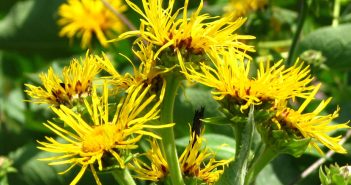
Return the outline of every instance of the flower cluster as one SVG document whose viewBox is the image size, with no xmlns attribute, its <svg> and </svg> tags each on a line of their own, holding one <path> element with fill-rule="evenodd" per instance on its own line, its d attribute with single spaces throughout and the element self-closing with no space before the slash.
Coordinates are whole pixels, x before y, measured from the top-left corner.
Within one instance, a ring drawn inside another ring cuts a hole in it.
<svg viewBox="0 0 351 185">
<path fill-rule="evenodd" d="M 201 110 L 196 111 L 194 116 L 193 125 L 190 132 L 189 143 L 179 158 L 179 160 L 181 171 L 184 176 L 197 179 L 200 182 L 204 182 L 211 185 L 218 181 L 219 177 L 224 171 L 224 167 L 228 165 L 233 159 L 223 160 L 217 161 L 215 158 L 215 153 L 211 151 L 207 148 L 203 148 L 203 142 L 205 138 L 203 136 L 204 130 L 201 119 L 203 119 L 204 115 L 204 108 L 199 109 Z M 162 154 L 158 144 L 154 139 L 151 143 L 152 148 L 146 153 L 147 158 L 151 161 L 150 166 L 138 158 L 134 159 L 134 163 L 130 167 L 137 173 L 136 178 L 147 180 L 155 181 L 155 182 L 163 180 L 169 172 L 169 167 L 167 163 Z"/>
<path fill-rule="evenodd" d="M 144 87 L 143 85 L 135 86 L 128 90 L 127 95 L 116 104 L 109 103 L 108 85 L 106 80 L 103 85 L 103 92 L 101 96 L 98 95 L 96 87 L 93 86 L 91 97 L 91 102 L 84 98 L 84 108 L 88 115 L 84 117 L 84 112 L 76 112 L 64 105 L 60 105 L 59 108 L 51 107 L 60 120 L 64 122 L 67 128 L 58 125 L 60 123 L 54 123 L 50 121 L 44 125 L 64 140 L 64 142 L 60 142 L 51 137 L 47 137 L 45 142 L 38 141 L 40 145 L 39 149 L 50 152 L 61 154 L 57 156 L 41 159 L 47 161 L 55 160 L 50 165 L 72 164 L 63 174 L 77 165 L 81 165 L 81 170 L 71 184 L 76 184 L 89 166 L 98 184 L 100 184 L 95 168 L 96 166 L 100 172 L 110 164 L 105 164 L 107 159 L 112 158 L 119 168 L 125 168 L 125 162 L 128 151 L 138 147 L 137 142 L 145 135 L 158 139 L 161 137 L 146 129 L 153 128 L 162 128 L 171 126 L 174 124 L 154 125 L 150 125 L 146 123 L 158 118 L 159 108 L 164 96 L 164 87 L 157 98 L 155 94 L 149 95 L 150 86 Z M 110 110 L 114 110 L 111 117 Z"/>
<path fill-rule="evenodd" d="M 191 80 L 205 85 L 214 88 L 213 94 L 213 98 L 219 101 L 229 112 L 233 111 L 233 104 L 238 105 L 242 113 L 252 105 L 259 106 L 276 115 L 271 118 L 270 124 L 278 124 L 278 129 L 299 130 L 296 134 L 303 138 L 307 138 L 311 139 L 310 145 L 317 149 L 321 153 L 323 153 L 315 142 L 320 142 L 330 149 L 340 153 L 346 153 L 346 151 L 339 143 L 340 137 L 333 138 L 327 135 L 328 132 L 340 128 L 348 128 L 347 123 L 336 125 L 329 125 L 331 121 L 337 117 L 337 110 L 334 114 L 325 116 L 319 115 L 331 99 L 324 101 L 311 113 L 302 113 L 305 108 L 314 97 L 320 86 L 311 84 L 312 80 L 309 67 L 303 67 L 304 64 L 296 61 L 294 65 L 288 68 L 280 61 L 271 66 L 269 62 L 259 64 L 256 72 L 256 76 L 252 76 L 250 60 L 246 62 L 244 56 L 239 56 L 229 50 L 223 50 L 221 53 L 213 52 L 209 55 L 212 65 L 201 62 L 199 68 L 188 67 L 185 76 Z M 288 107 L 288 101 L 295 101 L 296 98 L 306 99 L 297 111 Z"/>
<path fill-rule="evenodd" d="M 255 63 L 249 53 L 256 50 L 246 42 L 256 37 L 248 35 L 238 35 L 237 30 L 245 23 L 245 18 L 236 18 L 233 14 L 216 17 L 201 13 L 204 4 L 201 0 L 196 8 L 188 17 L 188 8 L 189 0 L 185 0 L 182 8 L 175 10 L 175 1 L 171 0 L 166 3 L 162 0 L 142 0 L 140 7 L 130 0 L 126 0 L 127 6 L 118 1 L 105 1 L 121 13 L 128 7 L 140 14 L 140 29 L 128 31 L 117 36 L 113 34 L 124 30 L 119 18 L 104 6 L 101 0 L 70 0 L 59 7 L 60 19 L 58 23 L 63 27 L 59 34 L 71 38 L 77 36 L 82 38 L 81 48 L 85 48 L 90 44 L 93 33 L 102 45 L 107 47 L 107 40 L 113 37 L 118 41 L 136 36 L 138 37 L 133 43 L 131 51 L 140 62 L 137 64 L 125 56 L 132 66 L 132 72 L 121 73 L 115 67 L 108 54 L 94 55 L 87 52 L 84 59 L 73 59 L 68 67 L 63 68 L 62 75 L 54 72 L 53 68 L 49 68 L 48 72 L 40 74 L 41 86 L 26 84 L 28 88 L 25 92 L 32 98 L 31 102 L 50 105 L 50 109 L 56 114 L 57 118 L 44 124 L 50 130 L 60 138 L 46 137 L 44 141 L 38 141 L 40 149 L 57 155 L 41 159 L 52 165 L 70 165 L 61 175 L 78 166 L 80 170 L 70 184 L 77 184 L 87 169 L 91 171 L 97 184 L 101 184 L 97 172 L 120 170 L 131 170 L 135 178 L 161 183 L 183 184 L 183 178 L 189 178 L 199 183 L 215 184 L 225 172 L 226 167 L 233 162 L 238 164 L 249 160 L 233 158 L 217 160 L 214 152 L 204 145 L 204 108 L 196 111 L 190 133 L 189 143 L 179 157 L 176 149 L 173 128 L 173 108 L 178 88 L 182 81 L 201 84 L 210 88 L 213 99 L 217 101 L 223 114 L 219 118 L 206 120 L 218 124 L 224 121 L 236 130 L 237 147 L 235 153 L 236 157 L 240 156 L 242 145 L 240 137 L 249 137 L 245 140 L 250 144 L 252 135 L 240 136 L 240 128 L 253 122 L 261 136 L 263 144 L 277 153 L 302 154 L 308 145 L 313 147 L 322 154 L 321 144 L 338 153 L 347 153 L 339 142 L 342 136 L 332 137 L 327 134 L 338 129 L 349 128 L 347 124 L 330 124 L 338 115 L 339 107 L 334 113 L 326 115 L 321 114 L 332 99 L 323 100 L 311 113 L 309 107 L 321 85 L 316 83 L 311 74 L 310 68 L 298 59 L 293 66 L 286 66 L 283 61 Z M 145 146 L 139 147 L 141 141 L 147 138 L 151 149 L 147 150 Z M 295 139 L 302 148 L 294 148 Z M 240 169 L 244 171 L 251 175 L 251 169 Z M 136 184 L 133 179 L 124 184 Z M 256 167 L 254 163 L 242 167 Z M 252 176 L 248 176 L 248 185 Z M 267 1 L 254 1 L 262 3 Z"/>
</svg>

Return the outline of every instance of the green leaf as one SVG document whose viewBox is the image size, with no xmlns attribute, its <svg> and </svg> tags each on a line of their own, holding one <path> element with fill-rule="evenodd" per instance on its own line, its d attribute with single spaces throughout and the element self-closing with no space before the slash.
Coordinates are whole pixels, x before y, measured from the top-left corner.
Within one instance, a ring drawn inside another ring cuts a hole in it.
<svg viewBox="0 0 351 185">
<path fill-rule="evenodd" d="M 183 137 L 188 135 L 189 128 L 188 124 L 192 122 L 195 110 L 203 106 L 205 107 L 205 111 L 204 116 L 207 117 L 213 117 L 219 115 L 218 107 L 219 107 L 218 103 L 211 97 L 210 89 L 197 85 L 193 86 L 181 87 L 179 91 L 175 101 L 174 114 L 174 122 L 176 123 L 175 130 L 176 137 Z M 223 133 L 228 131 L 227 127 L 218 127 L 217 124 L 215 129 L 217 133 Z M 206 126 L 206 130 L 210 132 L 212 129 L 211 125 Z"/>
<path fill-rule="evenodd" d="M 291 24 L 295 22 L 297 17 L 297 13 L 288 9 L 283 8 L 276 6 L 275 5 L 272 9 L 274 16 L 279 22 L 283 23 L 287 23 Z"/>
<path fill-rule="evenodd" d="M 29 52 L 36 52 L 44 54 L 51 54 L 57 56 L 62 55 L 62 51 L 67 52 L 68 40 L 63 38 L 58 38 L 58 28 L 56 23 L 58 6 L 64 1 L 61 0 L 30 0 L 26 1 L 21 1 L 15 4 L 9 12 L 0 22 L 0 49 L 8 49 Z"/>
<path fill-rule="evenodd" d="M 8 116 L 21 123 L 25 123 L 25 117 L 24 112 L 25 108 L 25 104 L 23 100 L 24 100 L 23 93 L 21 88 L 16 88 L 9 92 L 9 93 L 7 98 L 3 100 L 4 102 L 5 103 L 1 106 L 4 106 L 3 109 L 8 115 Z"/>
<path fill-rule="evenodd" d="M 351 13 L 347 14 L 343 16 L 340 17 L 340 22 L 346 22 L 344 23 L 349 22 L 351 22 Z"/>
<path fill-rule="evenodd" d="M 235 152 L 235 141 L 234 139 L 227 136 L 222 135 L 218 134 L 204 134 L 203 136 L 206 140 L 205 139 L 206 146 L 216 153 L 216 158 L 221 159 L 228 159 L 234 156 Z M 176 145 L 182 148 L 185 148 L 189 143 L 189 137 L 183 137 L 176 140 Z"/>
<path fill-rule="evenodd" d="M 266 184 L 273 185 L 283 185 L 283 184 L 279 179 L 276 174 L 273 168 L 272 164 L 269 164 L 260 172 L 256 179 L 255 185 L 268 185 Z"/>
<path fill-rule="evenodd" d="M 6 37 L 12 37 L 15 33 L 17 29 L 23 25 L 26 19 L 29 15 L 32 9 L 35 2 L 36 1 L 23 1 L 25 2 L 20 2 L 15 5 L 15 6 L 0 23 L 0 38 L 4 39 Z"/>
<path fill-rule="evenodd" d="M 221 125 L 229 125 L 233 124 L 230 122 L 232 121 L 227 118 L 228 117 L 223 117 L 219 116 L 220 117 L 213 117 L 202 119 L 204 123 L 210 124 Z"/>
<path fill-rule="evenodd" d="M 40 161 L 37 159 L 49 157 L 57 156 L 57 154 L 41 151 L 37 147 L 33 141 L 19 148 L 15 152 L 10 153 L 9 158 L 14 161 L 13 166 L 17 169 L 17 173 L 12 173 L 8 174 L 8 180 L 9 184 L 14 185 L 66 185 L 70 183 L 78 173 L 80 169 L 80 165 L 78 165 L 63 175 L 57 174 L 66 170 L 69 166 L 69 164 L 65 165 L 48 165 L 49 161 Z M 87 170 L 83 176 L 80 180 L 78 184 L 95 184 L 95 181 L 90 170 Z M 110 174 L 111 173 L 99 173 L 98 175 L 103 185 L 104 184 L 114 184 L 115 182 Z M 62 143 L 63 141 L 59 139 L 58 141 Z"/>
<path fill-rule="evenodd" d="M 310 140 L 309 138 L 305 138 L 301 139 L 293 138 L 293 136 L 286 133 L 285 131 L 281 130 L 273 130 L 271 136 L 275 143 L 270 145 L 275 150 L 278 152 L 282 153 L 286 153 L 291 155 L 295 157 L 298 157 L 302 155 L 306 150 L 310 142 Z"/>
<path fill-rule="evenodd" d="M 13 0 L 11 1 L 0 1 L 0 18 L 1 20 L 4 16 L 5 15 L 7 14 L 9 9 L 16 3 L 20 0 Z"/>
<path fill-rule="evenodd" d="M 324 167 L 320 166 L 319 171 L 319 177 L 322 185 L 327 185 L 328 183 L 328 179 L 326 174 L 324 173 L 323 168 Z M 327 168 L 326 169 L 327 171 Z"/>
<path fill-rule="evenodd" d="M 282 154 L 284 155 L 280 155 L 275 159 L 271 162 L 271 165 L 275 174 L 281 183 L 285 185 L 307 185 L 316 184 L 317 178 L 315 173 L 313 173 L 307 178 L 303 179 L 299 179 L 300 176 L 302 172 L 310 166 L 314 161 L 318 159 L 319 158 L 312 158 L 309 156 L 303 156 L 299 158 L 295 158 L 292 156 Z"/>
<path fill-rule="evenodd" d="M 41 152 L 35 147 L 34 143 L 30 143 L 20 148 L 8 156 L 14 161 L 14 167 L 19 171 L 13 174 L 9 174 L 9 184 L 35 185 L 39 184 L 44 185 L 53 185 L 51 184 L 59 185 L 63 185 L 65 184 L 63 176 L 56 174 L 59 172 L 64 170 L 63 166 L 59 167 L 55 167 L 47 165 L 47 162 L 37 160 L 40 158 L 52 156 L 51 153 Z"/>
<path fill-rule="evenodd" d="M 351 70 L 351 60 L 350 62 L 351 54 L 351 24 L 346 24 L 336 27 L 327 27 L 318 29 L 308 35 L 298 44 L 298 48 L 295 56 L 300 56 L 304 51 L 309 50 L 314 50 L 321 51 L 323 55 L 327 59 L 325 64 L 331 69 Z"/>
</svg>

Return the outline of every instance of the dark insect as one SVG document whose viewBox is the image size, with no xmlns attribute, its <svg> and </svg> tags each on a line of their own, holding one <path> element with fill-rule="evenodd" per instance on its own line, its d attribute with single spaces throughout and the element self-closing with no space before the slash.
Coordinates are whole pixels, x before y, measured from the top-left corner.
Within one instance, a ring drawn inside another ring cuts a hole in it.
<svg viewBox="0 0 351 185">
<path fill-rule="evenodd" d="M 200 136 L 202 129 L 203 124 L 201 120 L 202 119 L 204 118 L 204 113 L 205 107 L 203 106 L 201 106 L 200 109 L 196 110 L 195 111 L 194 117 L 193 118 L 192 133 L 196 132 L 195 133 L 196 136 Z"/>
</svg>

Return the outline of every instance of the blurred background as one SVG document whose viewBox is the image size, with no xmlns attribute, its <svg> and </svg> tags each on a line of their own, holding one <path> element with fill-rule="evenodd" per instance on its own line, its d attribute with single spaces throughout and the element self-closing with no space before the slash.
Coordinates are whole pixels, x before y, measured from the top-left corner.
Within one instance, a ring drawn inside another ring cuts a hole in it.
<svg viewBox="0 0 351 185">
<path fill-rule="evenodd" d="M 80 47 L 80 38 L 71 40 L 64 37 L 59 37 L 58 14 L 58 8 L 66 0 L 0 0 L 0 152 L 0 185 L 63 185 L 69 183 L 78 171 L 74 170 L 65 175 L 56 175 L 66 167 L 53 167 L 36 159 L 50 154 L 38 150 L 36 140 L 42 140 L 44 136 L 52 134 L 41 124 L 54 117 L 46 105 L 35 105 L 26 101 L 30 98 L 24 93 L 25 83 L 40 84 L 38 74 L 46 71 L 51 66 L 57 71 L 61 71 L 64 66 L 68 65 L 73 57 L 79 58 L 85 56 L 86 50 Z M 284 58 L 290 65 L 299 57 L 311 66 L 312 72 L 315 77 L 315 83 L 319 82 L 323 83 L 322 89 L 317 98 L 324 99 L 331 96 L 333 99 L 326 112 L 330 113 L 335 110 L 338 105 L 341 109 L 340 115 L 336 122 L 340 123 L 350 120 L 351 114 L 351 0 L 214 0 L 204 0 L 205 5 L 203 12 L 213 15 L 221 15 L 229 13 L 235 13 L 237 17 L 247 17 L 247 21 L 237 32 L 256 36 L 249 44 L 255 46 L 256 52 L 251 54 L 255 62 L 262 61 L 278 61 Z M 314 171 L 306 177 L 300 178 L 302 172 L 321 157 L 317 152 L 308 150 L 302 157 L 296 158 L 286 155 L 282 155 L 265 168 L 257 180 L 256 185 L 270 184 L 275 185 L 309 185 L 320 184 L 318 177 L 318 170 Z M 214 116 L 218 114 L 216 101 L 211 101 L 209 89 L 195 85 L 190 87 L 184 84 L 184 88 L 180 88 L 176 104 L 175 113 L 177 143 L 179 148 L 184 148 L 188 141 L 189 122 L 191 122 L 194 110 L 202 106 L 206 107 L 205 116 Z M 113 58 L 120 71 L 132 71 L 126 59 L 117 53 L 122 53 L 133 60 L 137 60 L 131 50 L 132 40 L 127 40 L 112 44 L 107 48 L 101 47 L 94 37 L 89 48 L 92 53 L 99 54 L 103 51 Z M 206 137 L 211 138 L 215 135 L 217 139 L 208 139 L 208 146 L 219 153 L 218 158 L 225 158 L 233 154 L 234 148 L 230 146 L 218 147 L 218 143 L 225 141 L 228 145 L 233 142 L 230 138 L 231 130 L 224 126 L 222 127 L 207 125 L 206 130 Z M 337 163 L 341 166 L 351 163 L 351 154 L 344 155 L 334 154 L 325 164 L 332 164 Z M 138 15 L 130 9 L 123 13 L 137 28 L 140 23 Z M 94 182 L 91 174 L 87 173 L 79 184 L 90 184 Z M 192 0 L 189 9 L 196 8 L 200 1 Z M 345 145 L 346 150 L 351 151 L 351 142 L 349 139 Z M 106 185 L 110 180 L 110 175 L 102 175 Z M 177 1 L 176 5 L 181 8 L 184 1 Z M 341 132 L 332 135 L 345 134 Z"/>
</svg>

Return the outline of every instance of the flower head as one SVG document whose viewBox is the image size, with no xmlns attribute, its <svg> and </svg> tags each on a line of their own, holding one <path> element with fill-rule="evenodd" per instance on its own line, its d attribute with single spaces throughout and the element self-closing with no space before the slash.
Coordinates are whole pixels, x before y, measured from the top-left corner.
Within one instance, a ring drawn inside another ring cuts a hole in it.
<svg viewBox="0 0 351 185">
<path fill-rule="evenodd" d="M 92 83 L 95 77 L 99 72 L 101 70 L 97 62 L 96 56 L 91 55 L 87 52 L 85 59 L 80 61 L 76 59 L 73 59 L 70 64 L 69 67 L 65 67 L 62 72 L 63 80 L 56 74 L 54 72 L 52 68 L 49 68 L 47 75 L 43 73 L 39 75 L 44 87 L 39 87 L 29 84 L 25 84 L 29 89 L 25 91 L 28 95 L 35 99 L 31 101 L 35 103 L 48 104 L 58 106 L 62 104 L 65 105 L 70 105 L 76 99 L 83 98 L 90 95 L 92 87 Z"/>
<path fill-rule="evenodd" d="M 245 51 L 254 51 L 253 47 L 242 43 L 241 40 L 251 39 L 255 38 L 253 36 L 241 35 L 234 32 L 244 23 L 245 19 L 239 19 L 232 21 L 232 16 L 227 16 L 220 18 L 212 17 L 207 14 L 199 15 L 203 7 L 203 2 L 201 1 L 197 10 L 193 12 L 190 18 L 187 17 L 189 0 L 185 0 L 184 8 L 178 10 L 173 13 L 174 0 L 169 0 L 167 8 L 162 8 L 163 0 L 142 0 L 143 6 L 143 10 L 129 0 L 126 0 L 129 6 L 142 16 L 140 30 L 126 32 L 120 35 L 119 39 L 127 38 L 133 36 L 141 36 L 140 38 L 154 45 L 159 46 L 159 50 L 155 53 L 155 58 L 162 51 L 168 47 L 177 53 L 181 67 L 184 69 L 184 64 L 181 58 L 181 54 L 183 51 L 190 52 L 193 54 L 205 53 L 214 48 L 235 48 L 235 53 L 245 54 Z M 182 18 L 177 18 L 181 11 L 183 15 Z"/>
<path fill-rule="evenodd" d="M 161 73 L 165 73 L 169 71 L 167 68 L 163 69 L 156 67 L 156 62 L 154 58 L 154 53 L 152 49 L 153 45 L 146 45 L 142 42 L 136 43 L 140 50 L 133 50 L 134 54 L 139 58 L 140 62 L 138 67 L 135 66 L 134 63 L 127 58 L 133 67 L 133 74 L 127 73 L 123 74 L 123 75 L 118 72 L 115 68 L 110 60 L 104 54 L 103 58 L 99 58 L 99 62 L 101 66 L 101 68 L 108 72 L 111 76 L 106 77 L 111 79 L 110 82 L 117 88 L 127 89 L 133 86 L 137 86 L 141 84 L 150 85 L 154 85 L 158 86 L 162 83 L 162 79 L 158 78 Z"/>
<path fill-rule="evenodd" d="M 296 62 L 294 66 L 287 68 L 280 61 L 271 66 L 268 61 L 265 66 L 264 63 L 260 63 L 257 72 L 257 76 L 255 77 L 250 76 L 250 60 L 246 64 L 242 55 L 238 55 L 230 51 L 224 51 L 219 54 L 216 52 L 212 52 L 209 56 L 213 65 L 209 65 L 204 62 L 200 64 L 200 69 L 190 66 L 185 73 L 185 76 L 189 79 L 207 86 L 215 88 L 215 89 L 212 93 L 216 100 L 221 100 L 226 97 L 229 97 L 235 103 L 240 105 L 242 110 L 246 109 L 251 105 L 258 105 L 266 102 L 298 97 L 307 97 L 309 91 L 313 89 L 313 86 L 308 85 L 312 79 L 309 73 L 309 68 L 307 67 L 303 68 L 303 64 L 299 64 Z"/>
<path fill-rule="evenodd" d="M 341 139 L 341 136 L 333 137 L 329 136 L 328 133 L 342 128 L 349 128 L 348 123 L 338 124 L 330 124 L 331 121 L 338 117 L 339 108 L 331 114 L 327 115 L 320 115 L 324 108 L 328 105 L 332 98 L 328 98 L 325 102 L 324 100 L 315 108 L 313 112 L 307 113 L 303 113 L 305 109 L 309 104 L 319 89 L 320 85 L 318 85 L 312 93 L 305 100 L 302 104 L 297 111 L 290 108 L 286 107 L 286 101 L 282 103 L 278 103 L 276 107 L 277 111 L 275 117 L 273 118 L 273 122 L 278 125 L 279 128 L 286 130 L 291 130 L 295 131 L 294 133 L 303 138 L 311 139 L 310 144 L 313 147 L 320 153 L 323 154 L 323 152 L 320 148 L 317 143 L 320 143 L 332 150 L 339 153 L 346 153 L 346 150 L 338 143 Z"/>
<path fill-rule="evenodd" d="M 129 89 L 128 94 L 115 107 L 113 117 L 109 117 L 109 112 L 112 105 L 108 105 L 108 93 L 107 84 L 105 83 L 102 97 L 98 96 L 94 87 L 91 104 L 86 99 L 84 102 L 86 109 L 89 114 L 88 119 L 81 114 L 77 113 L 63 105 L 61 105 L 59 109 L 52 107 L 53 110 L 68 128 L 61 127 L 54 123 L 49 121 L 45 126 L 62 138 L 65 142 L 60 142 L 51 137 L 46 137 L 46 141 L 39 141 L 40 146 L 39 149 L 61 155 L 42 159 L 46 161 L 54 161 L 49 164 L 54 165 L 69 164 L 71 165 L 64 173 L 68 171 L 73 167 L 77 165 L 81 167 L 80 171 L 70 184 L 76 184 L 89 166 L 96 180 L 97 184 L 100 184 L 95 168 L 97 167 L 99 171 L 103 170 L 107 165 L 104 159 L 111 159 L 121 168 L 125 168 L 125 158 L 128 151 L 138 147 L 137 143 L 143 135 L 147 135 L 159 139 L 161 138 L 152 132 L 144 129 L 149 128 L 160 128 L 172 126 L 171 124 L 159 125 L 148 125 L 147 122 L 158 118 L 159 106 L 163 98 L 164 90 L 162 92 L 159 100 L 155 101 L 156 95 L 148 95 L 150 86 L 146 87 L 140 86 Z"/>
<path fill-rule="evenodd" d="M 179 162 L 181 167 L 181 170 L 184 175 L 197 178 L 204 182 L 208 184 L 213 184 L 218 181 L 219 177 L 224 171 L 224 166 L 228 165 L 233 159 L 224 160 L 216 161 L 215 157 L 215 153 L 214 153 L 207 148 L 203 148 L 202 146 L 204 138 L 202 137 L 204 130 L 202 126 L 202 121 L 204 112 L 204 108 L 199 109 L 201 110 L 196 111 L 194 116 L 193 125 L 191 129 L 190 139 L 189 143 L 179 158 Z"/>
<path fill-rule="evenodd" d="M 92 36 L 95 35 L 102 46 L 106 47 L 107 43 L 106 34 L 111 36 L 123 31 L 125 26 L 122 23 L 112 12 L 105 7 L 101 0 L 68 0 L 68 2 L 60 6 L 58 13 L 60 17 L 58 23 L 62 28 L 59 34 L 61 37 L 65 36 L 71 39 L 71 40 L 75 37 L 82 37 L 81 46 L 82 48 L 86 48 L 90 44 Z M 120 12 L 126 11 L 126 7 L 121 0 L 114 0 L 109 2 L 114 8 Z"/>
<path fill-rule="evenodd" d="M 308 97 L 310 93 L 315 87 L 309 84 L 311 83 L 312 79 L 310 72 L 309 66 L 303 67 L 305 63 L 301 63 L 298 59 L 293 66 L 288 68 L 283 65 L 283 61 L 281 60 L 272 65 L 268 61 L 265 66 L 263 61 L 261 62 L 257 71 L 257 76 L 253 83 L 254 83 L 253 87 L 257 89 L 256 91 L 260 94 L 259 96 L 261 100 L 265 100 L 265 99 L 278 101 L 291 98 L 300 97 L 304 98 Z"/>
<path fill-rule="evenodd" d="M 219 177 L 224 171 L 224 166 L 228 165 L 233 159 L 223 160 L 217 161 L 215 158 L 215 154 L 207 148 L 203 148 L 202 143 L 203 145 L 203 140 L 202 136 L 196 135 L 194 131 L 190 136 L 190 140 L 189 144 L 186 148 L 182 154 L 179 159 L 180 164 L 182 173 L 187 176 L 195 177 L 209 184 L 213 184 L 218 181 Z"/>
<path fill-rule="evenodd" d="M 139 158 L 135 158 L 132 165 L 130 165 L 130 168 L 135 171 L 137 175 L 135 177 L 140 179 L 143 180 L 148 180 L 157 182 L 164 178 L 168 173 L 169 168 L 167 162 L 163 156 L 161 152 L 160 148 L 156 141 L 157 140 L 152 140 L 151 142 L 150 140 L 151 148 L 145 155 L 150 162 L 151 162 L 150 165 L 144 162 L 140 159 Z"/>
<path fill-rule="evenodd" d="M 225 11 L 231 14 L 234 14 L 233 17 L 236 18 L 243 16 L 245 16 L 249 13 L 253 11 L 255 11 L 265 6 L 268 2 L 268 0 L 253 0 L 249 1 L 243 0 L 230 0 L 228 5 L 225 7 Z"/>
</svg>

